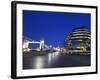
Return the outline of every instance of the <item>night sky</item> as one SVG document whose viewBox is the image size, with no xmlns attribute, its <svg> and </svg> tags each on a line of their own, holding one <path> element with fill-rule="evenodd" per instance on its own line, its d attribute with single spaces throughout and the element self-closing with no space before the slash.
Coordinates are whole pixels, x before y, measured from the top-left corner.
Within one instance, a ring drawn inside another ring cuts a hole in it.
<svg viewBox="0 0 100 80">
<path fill-rule="evenodd" d="M 58 46 L 62 45 L 65 37 L 70 31 L 72 31 L 73 28 L 75 28 L 83 26 L 87 26 L 88 29 L 90 29 L 91 23 L 90 24 L 91 16 L 91 15 L 87 13 L 69 13 L 65 12 L 67 13 L 61 12 L 53 12 L 41 11 L 37 11 L 23 10 L 23 37 L 27 37 L 36 41 L 41 41 L 39 40 L 43 39 L 45 40 L 45 44 L 49 45 Z"/>
</svg>

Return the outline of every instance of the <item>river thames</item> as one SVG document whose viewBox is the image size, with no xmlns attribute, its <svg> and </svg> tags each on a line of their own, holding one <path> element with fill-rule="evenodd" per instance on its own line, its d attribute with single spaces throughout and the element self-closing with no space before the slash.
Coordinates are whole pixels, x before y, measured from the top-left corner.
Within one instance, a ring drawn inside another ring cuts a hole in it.
<svg viewBox="0 0 100 80">
<path fill-rule="evenodd" d="M 53 52 L 55 53 L 48 53 L 44 55 L 38 55 L 40 56 L 33 55 L 35 56 L 27 57 L 23 56 L 23 69 L 36 69 L 49 68 L 53 68 L 68 67 L 75 67 L 86 66 L 90 66 L 91 64 L 91 56 L 89 55 L 70 55 L 57 52 Z"/>
</svg>

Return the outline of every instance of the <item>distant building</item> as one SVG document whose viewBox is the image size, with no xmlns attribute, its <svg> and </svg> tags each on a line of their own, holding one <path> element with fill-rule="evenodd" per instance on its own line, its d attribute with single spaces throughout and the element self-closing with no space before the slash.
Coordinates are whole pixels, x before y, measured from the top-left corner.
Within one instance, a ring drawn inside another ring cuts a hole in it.
<svg viewBox="0 0 100 80">
<path fill-rule="evenodd" d="M 90 52 L 91 44 L 91 34 L 87 28 L 85 27 L 78 27 L 80 28 L 76 28 L 71 31 L 73 32 L 70 32 L 67 36 L 66 38 L 65 36 L 64 44 L 65 48 L 70 52 Z"/>
</svg>

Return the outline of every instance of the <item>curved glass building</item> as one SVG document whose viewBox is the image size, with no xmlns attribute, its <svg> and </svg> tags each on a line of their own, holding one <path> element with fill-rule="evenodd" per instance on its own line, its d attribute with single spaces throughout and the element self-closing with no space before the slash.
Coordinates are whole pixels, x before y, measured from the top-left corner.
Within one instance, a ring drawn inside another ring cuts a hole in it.
<svg viewBox="0 0 100 80">
<path fill-rule="evenodd" d="M 72 53 L 75 52 L 86 53 L 90 53 L 91 43 L 91 34 L 89 30 L 85 27 L 78 27 L 80 28 L 76 28 L 72 30 L 73 31 L 69 33 L 67 37 L 65 37 L 64 44 L 64 45 L 67 50 L 67 51 Z"/>
</svg>

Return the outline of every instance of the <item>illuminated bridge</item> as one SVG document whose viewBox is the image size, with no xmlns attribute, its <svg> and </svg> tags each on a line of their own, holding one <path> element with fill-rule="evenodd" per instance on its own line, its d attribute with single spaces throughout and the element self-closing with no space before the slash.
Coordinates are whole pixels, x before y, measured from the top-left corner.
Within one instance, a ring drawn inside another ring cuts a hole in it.
<svg viewBox="0 0 100 80">
<path fill-rule="evenodd" d="M 34 50 L 38 51 L 46 49 L 49 49 L 49 46 L 46 45 L 44 40 L 37 41 L 30 39 L 25 39 L 23 42 L 23 51 L 27 51 Z M 32 48 L 32 50 L 29 46 L 29 44 L 34 44 L 32 45 L 37 44 L 39 44 L 39 47 L 35 48 Z"/>
</svg>

